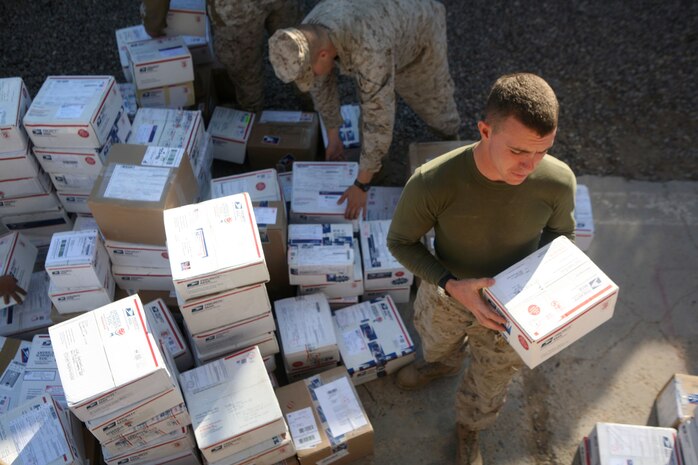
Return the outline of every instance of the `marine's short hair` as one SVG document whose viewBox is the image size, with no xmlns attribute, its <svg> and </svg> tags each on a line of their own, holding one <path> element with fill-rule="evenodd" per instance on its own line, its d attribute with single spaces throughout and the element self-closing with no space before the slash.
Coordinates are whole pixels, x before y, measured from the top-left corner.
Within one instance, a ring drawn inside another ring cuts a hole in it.
<svg viewBox="0 0 698 465">
<path fill-rule="evenodd" d="M 536 132 L 541 136 L 549 134 L 558 127 L 559 103 L 553 90 L 545 80 L 535 74 L 527 73 L 515 73 L 502 76 L 495 82 L 489 94 L 485 108 L 485 120 L 496 129 L 497 123 L 512 115 L 523 124 Z"/>
</svg>

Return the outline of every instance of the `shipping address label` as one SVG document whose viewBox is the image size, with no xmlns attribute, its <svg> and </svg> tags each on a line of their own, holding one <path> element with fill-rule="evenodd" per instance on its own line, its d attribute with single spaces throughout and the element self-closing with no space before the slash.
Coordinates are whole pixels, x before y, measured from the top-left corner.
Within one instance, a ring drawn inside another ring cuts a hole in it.
<svg viewBox="0 0 698 465">
<path fill-rule="evenodd" d="M 118 164 L 114 166 L 111 178 L 105 190 L 104 195 L 105 198 L 110 198 L 127 200 L 157 202 L 161 197 L 168 179 L 169 169 L 157 167 L 147 167 L 132 165 L 122 165 Z"/>
</svg>

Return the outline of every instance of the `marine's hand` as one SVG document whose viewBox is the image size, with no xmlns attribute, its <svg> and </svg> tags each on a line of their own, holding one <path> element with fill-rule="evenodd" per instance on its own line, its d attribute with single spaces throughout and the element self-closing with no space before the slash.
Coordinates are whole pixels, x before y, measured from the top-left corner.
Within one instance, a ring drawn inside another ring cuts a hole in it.
<svg viewBox="0 0 698 465">
<path fill-rule="evenodd" d="M 328 136 L 328 145 L 325 152 L 325 157 L 326 161 L 341 161 L 345 160 L 344 153 L 344 147 L 339 135 L 339 128 L 328 128 L 327 132 Z"/>
<path fill-rule="evenodd" d="M 365 209 L 367 200 L 367 193 L 361 189 L 353 185 L 351 185 L 338 200 L 337 204 L 341 204 L 345 200 L 347 200 L 347 204 L 344 215 L 346 219 L 356 219 L 360 215 L 362 210 Z"/>
<path fill-rule="evenodd" d="M 465 279 L 457 280 L 453 279 L 447 282 L 445 288 L 449 295 L 459 302 L 467 309 L 471 311 L 481 325 L 497 331 L 503 331 L 506 320 L 501 316 L 489 307 L 480 294 L 480 290 L 494 285 L 495 280 L 491 278 L 481 278 L 479 279 Z"/>
<path fill-rule="evenodd" d="M 2 297 L 5 305 L 9 304 L 11 297 L 17 302 L 21 302 L 26 295 L 26 291 L 19 286 L 14 276 L 8 274 L 4 276 L 0 277 L 0 294 Z"/>
</svg>

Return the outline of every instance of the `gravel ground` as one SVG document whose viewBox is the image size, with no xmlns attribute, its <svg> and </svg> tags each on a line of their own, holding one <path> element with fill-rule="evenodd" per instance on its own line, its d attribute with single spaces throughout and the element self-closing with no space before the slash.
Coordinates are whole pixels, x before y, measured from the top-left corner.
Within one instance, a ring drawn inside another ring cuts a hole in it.
<svg viewBox="0 0 698 465">
<path fill-rule="evenodd" d="M 695 136 L 698 132 L 698 89 L 695 82 L 698 65 L 698 2 L 672 0 L 662 1 L 531 1 L 444 0 L 448 13 L 449 57 L 459 111 L 465 124 L 462 133 L 466 139 L 476 139 L 476 121 L 491 83 L 501 74 L 517 71 L 533 71 L 549 81 L 561 101 L 560 130 L 553 153 L 571 165 L 577 174 L 612 175 L 644 180 L 698 180 L 698 150 Z M 21 76 L 34 96 L 47 75 L 76 74 L 112 74 L 122 80 L 113 30 L 139 23 L 138 1 L 103 0 L 0 0 L 0 77 Z M 408 107 L 399 101 L 393 145 L 387 163 L 389 185 L 404 182 L 407 148 L 410 142 L 432 140 L 434 136 Z M 293 109 L 300 105 L 290 86 L 279 83 L 268 64 L 266 72 L 267 91 L 265 107 Z M 350 81 L 342 80 L 342 101 L 352 103 L 356 100 Z M 305 0 L 306 11 L 317 2 Z"/>
</svg>

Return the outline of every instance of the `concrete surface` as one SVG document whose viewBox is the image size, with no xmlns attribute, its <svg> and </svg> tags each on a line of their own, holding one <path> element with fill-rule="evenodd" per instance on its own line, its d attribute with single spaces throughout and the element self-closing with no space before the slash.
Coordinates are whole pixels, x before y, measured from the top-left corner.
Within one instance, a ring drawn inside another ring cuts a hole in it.
<svg viewBox="0 0 698 465">
<path fill-rule="evenodd" d="M 660 389 L 674 372 L 698 374 L 698 182 L 653 183 L 584 176 L 578 181 L 588 186 L 591 194 L 596 232 L 588 254 L 620 287 L 619 299 L 611 320 L 533 370 L 524 369 L 512 382 L 507 403 L 493 428 L 480 434 L 486 465 L 567 465 L 573 463 L 579 442 L 598 421 L 654 425 L 653 402 Z M 455 438 L 453 402 L 458 379 L 440 380 L 422 391 L 411 393 L 398 390 L 392 376 L 361 385 L 358 390 L 375 431 L 375 453 L 373 457 L 359 461 L 357 465 L 433 465 L 455 463 Z M 402 304 L 400 309 L 412 335 L 416 335 L 411 323 L 412 305 Z"/>
</svg>

